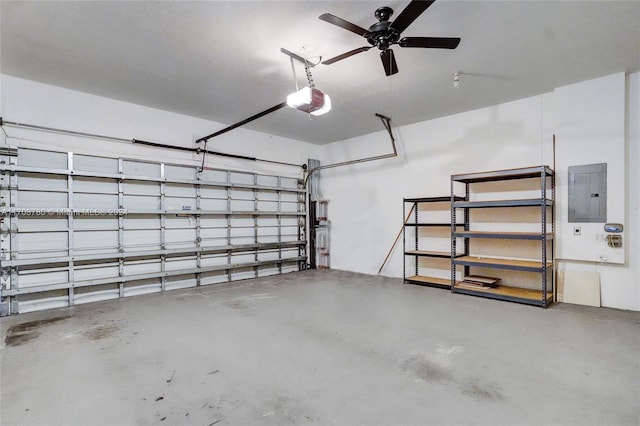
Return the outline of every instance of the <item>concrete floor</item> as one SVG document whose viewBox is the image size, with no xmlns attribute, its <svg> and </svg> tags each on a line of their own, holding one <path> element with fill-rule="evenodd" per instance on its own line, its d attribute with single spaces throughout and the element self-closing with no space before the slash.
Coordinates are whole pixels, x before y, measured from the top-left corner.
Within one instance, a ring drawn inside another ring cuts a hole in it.
<svg viewBox="0 0 640 426">
<path fill-rule="evenodd" d="M 312 271 L 139 297 L 2 318 L 1 425 L 274 425 L 297 424 L 346 425 L 513 424 L 640 425 L 640 313 L 559 304 L 546 309 L 452 294 L 442 290 L 402 284 L 401 280 L 332 271 Z"/>
</svg>

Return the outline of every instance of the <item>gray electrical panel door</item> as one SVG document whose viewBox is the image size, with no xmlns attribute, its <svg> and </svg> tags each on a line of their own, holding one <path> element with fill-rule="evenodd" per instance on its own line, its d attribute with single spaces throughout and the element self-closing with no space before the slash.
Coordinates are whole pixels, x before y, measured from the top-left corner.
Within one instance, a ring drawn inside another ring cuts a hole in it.
<svg viewBox="0 0 640 426">
<path fill-rule="evenodd" d="M 607 217 L 606 206 L 607 184 L 606 177 L 608 164 L 604 163 L 586 165 L 572 166 L 568 167 L 569 191 L 568 189 L 569 222 L 607 222 Z"/>
</svg>

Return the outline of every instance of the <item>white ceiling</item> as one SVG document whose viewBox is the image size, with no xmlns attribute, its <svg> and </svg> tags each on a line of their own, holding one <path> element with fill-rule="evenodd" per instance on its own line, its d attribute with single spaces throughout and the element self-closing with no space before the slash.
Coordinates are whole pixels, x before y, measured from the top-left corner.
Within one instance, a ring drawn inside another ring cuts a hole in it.
<svg viewBox="0 0 640 426">
<path fill-rule="evenodd" d="M 376 22 L 373 13 L 378 6 L 391 6 L 397 15 L 410 1 L 406 0 L 367 1 L 261 1 L 33 2 L 1 1 L 2 73 L 216 121 L 229 125 L 280 103 L 295 89 L 289 57 L 280 52 L 281 46 L 305 57 L 321 56 L 326 59 L 367 44 L 360 36 L 317 19 L 323 12 L 331 13 L 365 28 Z M 316 86 L 331 96 L 334 108 L 329 114 L 309 120 L 309 115 L 286 107 L 244 126 L 261 132 L 321 144 L 383 130 L 374 112 L 390 116 L 395 126 L 408 124 L 548 92 L 560 86 L 621 71 L 640 72 L 640 1 L 456 1 L 438 0 L 403 32 L 403 36 L 462 37 L 457 50 L 394 48 L 400 73 L 386 78 L 376 48 L 328 66 L 322 64 L 312 69 Z M 451 73 L 461 71 L 461 87 L 454 91 Z M 295 63 L 299 84 L 305 83 L 303 66 Z"/>
</svg>

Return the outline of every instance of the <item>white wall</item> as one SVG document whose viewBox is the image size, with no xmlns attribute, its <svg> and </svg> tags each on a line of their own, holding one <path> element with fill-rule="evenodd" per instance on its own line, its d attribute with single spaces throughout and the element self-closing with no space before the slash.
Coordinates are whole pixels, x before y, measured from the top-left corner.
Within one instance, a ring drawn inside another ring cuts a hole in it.
<svg viewBox="0 0 640 426">
<path fill-rule="evenodd" d="M 559 129 L 557 117 L 550 121 L 548 111 L 557 111 L 558 105 L 571 105 L 570 97 L 575 96 L 572 108 L 580 110 L 585 99 L 594 99 L 586 121 L 571 124 L 572 133 L 594 132 L 602 138 L 602 133 L 611 131 L 612 126 L 619 134 L 607 136 L 606 141 L 619 158 L 627 158 L 627 164 L 638 164 L 638 137 L 639 115 L 638 73 L 628 77 L 628 85 L 624 86 L 624 75 L 614 75 L 558 89 L 559 94 L 549 93 L 491 107 L 393 129 L 397 139 L 400 154 L 397 158 L 322 171 L 321 185 L 323 198 L 330 199 L 329 216 L 332 222 L 331 259 L 333 268 L 376 274 L 402 225 L 402 197 L 423 197 L 448 195 L 450 191 L 449 179 L 451 174 L 553 163 L 552 135 Z M 590 262 L 578 262 L 570 267 L 601 272 L 602 306 L 640 310 L 640 281 L 638 272 L 640 260 L 637 241 L 632 237 L 638 235 L 638 172 L 619 164 L 609 166 L 613 172 L 608 192 L 618 191 L 613 198 L 618 200 L 626 197 L 626 206 L 616 211 L 624 216 L 626 243 L 628 253 L 624 266 Z M 319 158 L 324 165 L 390 151 L 386 130 L 377 133 L 324 146 Z M 397 246 L 381 274 L 402 277 L 402 248 Z M 608 109 L 612 105 L 597 98 L 610 91 L 616 99 L 627 99 L 626 136 L 623 104 L 612 117 Z M 581 115 L 566 111 L 564 118 L 571 119 Z M 585 146 L 577 146 L 576 150 L 584 150 Z"/>
<path fill-rule="evenodd" d="M 568 170 L 569 166 L 600 163 L 607 163 L 607 223 L 625 223 L 625 73 L 620 73 L 559 88 L 545 98 L 545 130 L 556 135 L 556 176 L 558 224 L 557 229 L 557 258 L 570 260 L 615 263 L 623 264 L 625 260 L 625 249 L 610 248 L 604 240 L 596 238 L 604 234 L 602 223 L 568 223 Z M 581 226 L 581 235 L 573 235 L 573 226 Z"/>
<path fill-rule="evenodd" d="M 227 126 L 223 124 L 142 106 L 26 80 L 6 75 L 0 75 L 0 114 L 4 120 L 129 139 L 136 139 L 179 146 L 194 147 L 194 140 Z M 24 147 L 109 156 L 119 156 L 198 165 L 202 157 L 193 153 L 146 147 L 129 143 L 57 135 L 45 132 L 27 131 L 6 126 L 9 144 Z M 208 150 L 305 165 L 308 158 L 315 152 L 316 146 L 311 144 L 239 128 L 210 140 Z M 238 160 L 217 156 L 209 156 L 207 166 L 212 167 L 228 168 L 286 175 L 299 175 L 301 169 L 287 166 L 281 167 L 267 163 Z"/>
</svg>

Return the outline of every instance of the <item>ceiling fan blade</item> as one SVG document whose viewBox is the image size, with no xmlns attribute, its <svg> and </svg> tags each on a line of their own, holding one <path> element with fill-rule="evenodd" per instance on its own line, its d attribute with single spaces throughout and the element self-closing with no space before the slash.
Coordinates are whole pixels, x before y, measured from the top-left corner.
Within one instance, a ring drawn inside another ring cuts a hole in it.
<svg viewBox="0 0 640 426">
<path fill-rule="evenodd" d="M 386 75 L 389 76 L 397 73 L 398 71 L 397 65 L 393 51 L 392 49 L 387 49 L 379 53 L 385 70 Z"/>
<path fill-rule="evenodd" d="M 361 27 L 329 13 L 325 13 L 318 18 L 324 21 L 333 24 L 347 30 L 357 34 L 363 37 L 369 31 Z"/>
<path fill-rule="evenodd" d="M 450 49 L 454 49 L 457 47 L 461 40 L 460 38 L 434 37 L 405 37 L 400 40 L 398 44 L 402 47 L 434 48 Z"/>
<path fill-rule="evenodd" d="M 391 24 L 390 26 L 401 34 L 420 14 L 421 14 L 430 6 L 434 3 L 435 0 L 425 1 L 417 0 L 413 0 L 397 17 Z"/>
<path fill-rule="evenodd" d="M 367 51 L 372 47 L 374 46 L 368 46 L 366 47 L 361 47 L 347 52 L 337 56 L 329 59 L 322 62 L 322 64 L 327 65 L 329 65 L 359 53 Z"/>
<path fill-rule="evenodd" d="M 391 24 L 391 27 L 400 33 L 407 29 L 408 26 L 430 6 L 432 5 L 435 0 L 425 1 L 417 0 L 413 0 L 398 16 Z"/>
</svg>

